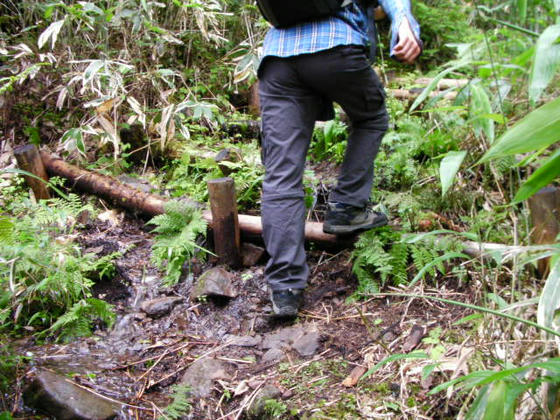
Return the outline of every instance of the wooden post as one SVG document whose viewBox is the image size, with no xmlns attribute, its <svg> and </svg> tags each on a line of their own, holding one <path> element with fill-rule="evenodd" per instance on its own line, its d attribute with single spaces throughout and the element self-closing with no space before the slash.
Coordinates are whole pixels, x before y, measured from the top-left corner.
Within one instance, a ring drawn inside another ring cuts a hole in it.
<svg viewBox="0 0 560 420">
<path fill-rule="evenodd" d="M 241 259 L 240 232 L 236 200 L 234 180 L 228 177 L 211 180 L 207 182 L 209 194 L 212 217 L 212 225 L 214 241 L 214 247 L 221 263 L 234 267 L 241 266 Z"/>
<path fill-rule="evenodd" d="M 533 226 L 532 237 L 533 244 L 550 244 L 554 243 L 556 238 L 560 231 L 560 188 L 550 186 L 542 189 L 533 196 L 529 198 L 529 206 L 531 213 L 531 218 Z M 543 277 L 546 277 L 550 268 L 549 265 L 549 258 L 539 260 L 538 265 L 538 270 Z"/>
<path fill-rule="evenodd" d="M 36 146 L 32 144 L 28 144 L 17 148 L 13 151 L 20 169 L 32 173 L 37 177 L 47 182 L 48 182 L 48 177 L 39 152 Z M 46 183 L 36 178 L 30 176 L 24 175 L 24 177 L 28 185 L 32 190 L 37 200 L 46 199 L 50 199 L 50 194 Z"/>
</svg>

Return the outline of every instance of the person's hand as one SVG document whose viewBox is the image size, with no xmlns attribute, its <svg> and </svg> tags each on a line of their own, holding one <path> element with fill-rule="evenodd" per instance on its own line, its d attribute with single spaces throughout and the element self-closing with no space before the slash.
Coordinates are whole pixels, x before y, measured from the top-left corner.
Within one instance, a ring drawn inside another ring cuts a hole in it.
<svg viewBox="0 0 560 420">
<path fill-rule="evenodd" d="M 394 56 L 400 61 L 411 65 L 421 52 L 421 48 L 413 32 L 407 19 L 403 18 L 398 31 L 398 42 L 393 51 Z"/>
</svg>

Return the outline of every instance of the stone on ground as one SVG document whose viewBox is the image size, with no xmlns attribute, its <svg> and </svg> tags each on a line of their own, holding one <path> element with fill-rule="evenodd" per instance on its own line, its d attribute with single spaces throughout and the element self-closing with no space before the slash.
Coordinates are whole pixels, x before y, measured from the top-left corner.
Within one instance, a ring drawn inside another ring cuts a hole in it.
<svg viewBox="0 0 560 420">
<path fill-rule="evenodd" d="M 267 335 L 264 339 L 262 345 L 262 349 L 279 349 L 283 348 L 295 350 L 301 356 L 311 356 L 315 354 L 319 348 L 320 336 L 319 332 L 314 327 L 308 326 L 294 326 L 284 328 L 272 334 Z"/>
<path fill-rule="evenodd" d="M 264 254 L 265 250 L 263 248 L 250 243 L 243 243 L 241 251 L 242 257 L 242 263 L 244 267 L 251 267 L 257 264 Z"/>
<path fill-rule="evenodd" d="M 73 419 L 88 420 L 109 419 L 115 417 L 117 413 L 122 407 L 118 404 L 110 401 L 85 390 L 70 382 L 64 377 L 47 370 L 41 370 L 35 377 L 30 385 L 24 392 L 24 398 L 25 404 L 49 415 L 57 419 Z"/>
<path fill-rule="evenodd" d="M 237 294 L 232 282 L 232 274 L 220 267 L 215 267 L 203 273 L 198 279 L 195 284 L 191 294 L 191 299 L 197 299 L 203 296 L 213 296 L 231 298 L 235 298 Z"/>
<path fill-rule="evenodd" d="M 210 358 L 204 358 L 194 362 L 186 371 L 181 381 L 182 384 L 187 385 L 191 387 L 191 395 L 198 398 L 204 398 L 210 396 L 213 382 L 218 379 L 229 380 L 230 378 L 226 370 L 226 365 L 224 362 Z"/>
<path fill-rule="evenodd" d="M 142 302 L 141 308 L 144 312 L 150 316 L 155 318 L 163 316 L 167 314 L 171 311 L 174 306 L 184 299 L 180 297 L 162 297 Z"/>
</svg>

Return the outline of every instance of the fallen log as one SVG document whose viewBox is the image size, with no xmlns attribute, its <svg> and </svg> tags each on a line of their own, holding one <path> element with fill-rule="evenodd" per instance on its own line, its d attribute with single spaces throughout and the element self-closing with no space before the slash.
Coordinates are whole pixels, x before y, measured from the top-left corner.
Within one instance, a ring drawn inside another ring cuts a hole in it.
<svg viewBox="0 0 560 420">
<path fill-rule="evenodd" d="M 58 176 L 68 179 L 71 183 L 73 188 L 105 198 L 119 206 L 152 217 L 164 213 L 164 207 L 169 199 L 153 194 L 143 192 L 131 186 L 122 183 L 111 177 L 79 168 L 60 159 L 43 150 L 40 154 L 47 172 L 51 175 Z M 513 246 L 491 243 L 479 243 L 465 240 L 463 252 L 473 258 L 481 258 L 497 252 L 510 257 L 530 250 L 526 247 Z M 305 236 L 306 240 L 327 246 L 350 246 L 358 236 L 338 238 L 334 235 L 327 234 L 322 231 L 322 223 L 307 221 L 305 228 Z M 260 236 L 262 232 L 261 217 L 239 214 L 239 228 L 245 234 L 252 236 Z M 213 223 L 211 210 L 205 210 L 202 215 L 211 227 Z M 191 200 L 192 205 L 201 205 Z"/>
<path fill-rule="evenodd" d="M 59 176 L 69 180 L 72 188 L 99 196 L 108 200 L 121 207 L 152 217 L 164 213 L 164 206 L 170 200 L 157 195 L 143 192 L 133 187 L 122 183 L 114 178 L 94 172 L 88 171 L 66 162 L 43 150 L 40 152 L 43 163 L 48 173 L 54 176 Z M 305 237 L 309 241 L 327 244 L 336 244 L 340 243 L 335 235 L 323 233 L 322 228 L 322 223 L 314 222 L 306 222 Z M 242 232 L 252 235 L 261 235 L 262 231 L 261 217 L 239 214 L 239 227 Z M 212 212 L 206 209 L 203 213 L 204 218 L 212 227 Z"/>
<path fill-rule="evenodd" d="M 410 90 L 402 89 L 388 89 L 387 93 L 391 95 L 397 99 L 403 100 L 407 100 L 414 99 L 421 94 L 423 89 L 414 89 Z M 440 91 L 434 91 L 429 93 L 429 97 L 433 98 L 440 95 L 445 99 L 450 100 L 454 100 L 457 96 L 457 91 L 452 91 L 444 93 Z"/>
</svg>

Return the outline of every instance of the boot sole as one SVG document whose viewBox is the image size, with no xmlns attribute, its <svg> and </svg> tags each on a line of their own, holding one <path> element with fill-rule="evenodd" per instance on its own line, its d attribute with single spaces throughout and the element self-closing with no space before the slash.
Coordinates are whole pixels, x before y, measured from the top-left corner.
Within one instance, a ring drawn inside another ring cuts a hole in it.
<svg viewBox="0 0 560 420">
<path fill-rule="evenodd" d="M 325 223 L 323 225 L 323 232 L 326 233 L 338 235 L 347 235 L 364 231 L 369 230 L 373 228 L 387 225 L 388 221 L 386 218 L 382 220 L 378 220 L 372 223 L 359 225 L 332 225 Z"/>
</svg>

